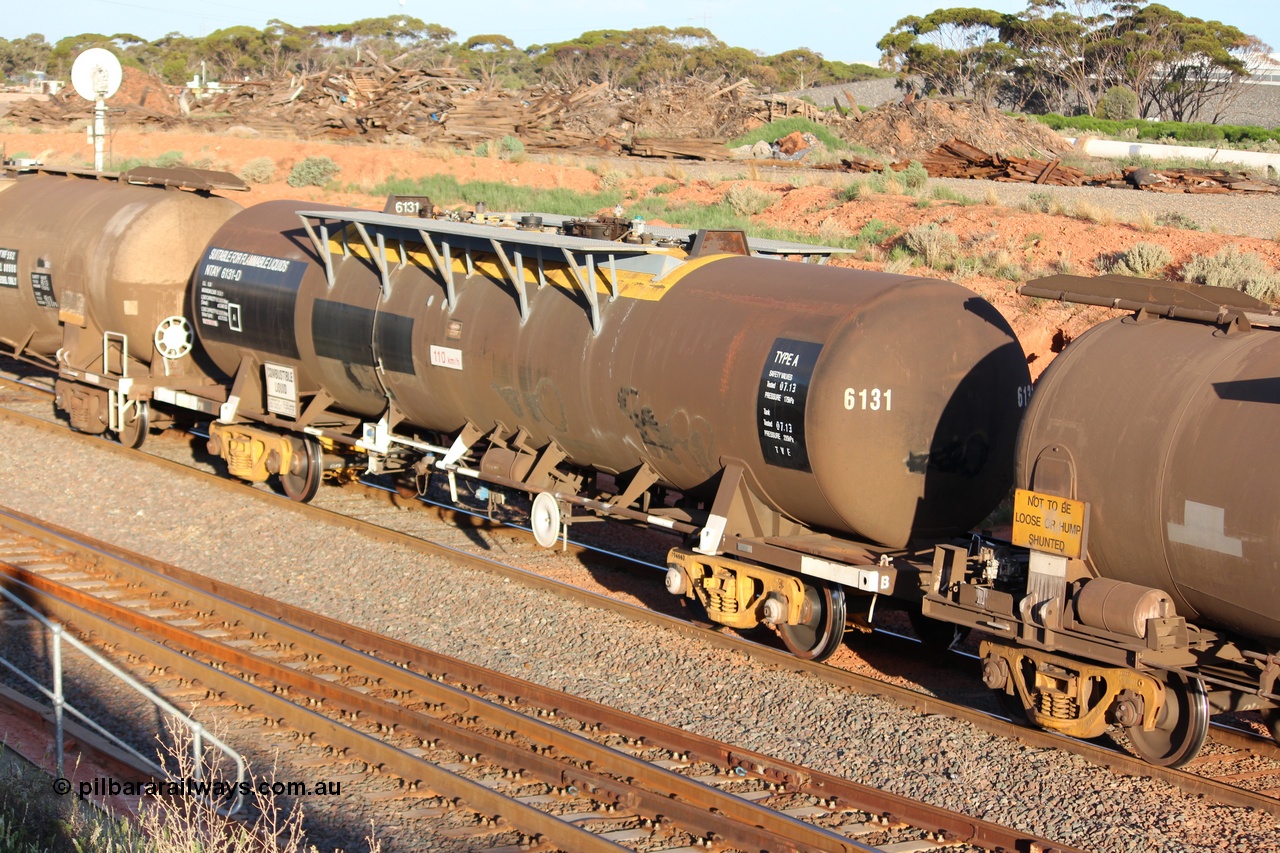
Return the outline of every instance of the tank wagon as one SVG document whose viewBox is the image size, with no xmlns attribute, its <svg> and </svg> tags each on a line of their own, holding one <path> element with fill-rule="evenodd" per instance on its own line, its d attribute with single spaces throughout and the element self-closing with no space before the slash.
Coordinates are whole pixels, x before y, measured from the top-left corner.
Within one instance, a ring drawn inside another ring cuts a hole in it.
<svg viewBox="0 0 1280 853">
<path fill-rule="evenodd" d="M 979 629 L 991 636 L 982 646 L 984 680 L 1039 725 L 1087 738 L 1099 735 L 1112 723 L 1124 727 L 1135 750 L 1152 763 L 1181 766 L 1195 756 L 1203 743 L 1211 713 L 1259 709 L 1280 740 L 1280 515 L 1280 466 L 1270 444 L 1280 430 L 1280 320 L 1267 305 L 1235 290 L 1110 276 L 1096 279 L 1056 276 L 1023 285 L 1023 295 L 1129 309 L 1134 314 L 1097 325 L 1068 346 L 1041 376 L 1018 438 L 1014 541 L 1030 547 L 1026 566 L 1003 565 L 993 550 L 988 561 L 946 564 L 923 603 L 924 614 Z"/>
<path fill-rule="evenodd" d="M 73 170 L 9 170 L 0 181 L 0 341 L 16 355 L 61 371 L 56 386 L 58 406 L 67 411 L 73 428 L 90 433 L 116 432 L 127 445 L 140 446 L 149 428 L 151 393 L 162 386 L 170 394 L 196 389 L 217 396 L 219 385 L 199 368 L 192 355 L 194 336 L 184 305 L 190 272 L 215 230 L 242 207 L 213 192 L 248 189 L 237 177 L 226 173 L 181 169 L 139 169 L 120 175 Z"/>
<path fill-rule="evenodd" d="M 524 228 L 272 203 L 252 207 L 223 224 L 200 260 L 190 293 L 195 325 L 205 353 L 233 382 L 234 415 L 212 424 L 210 444 L 236 475 L 257 481 L 281 470 L 286 491 L 302 500 L 314 493 L 326 462 L 344 448 L 359 450 L 369 470 L 473 477 L 532 496 L 532 527 L 546 545 L 566 526 L 585 517 L 630 518 L 685 534 L 690 545 L 670 552 L 669 589 L 698 598 L 715 620 L 740 628 L 775 624 L 794 654 L 820 659 L 838 647 L 846 622 L 845 590 L 862 591 L 866 609 L 877 595 L 918 594 L 918 578 L 899 575 L 888 557 L 924 539 L 964 532 L 1001 500 L 1012 476 L 1012 446 L 1030 384 L 1021 346 L 996 310 L 969 291 L 948 282 L 765 259 L 751 255 L 741 234 L 645 233 L 628 243 L 549 232 L 553 217 L 521 216 Z M 755 252 L 826 252 L 830 249 L 764 243 Z"/>
<path fill-rule="evenodd" d="M 1280 739 L 1280 638 L 1275 463 L 1264 444 L 1280 418 L 1280 339 L 1269 306 L 1230 290 L 1132 279 L 1058 276 L 1024 285 L 1023 294 L 1132 310 L 1074 341 L 1041 378 L 1033 400 L 1023 350 L 991 305 L 950 282 L 824 267 L 830 248 L 747 240 L 740 232 L 676 232 L 618 220 L 579 221 L 532 214 L 467 222 L 411 215 L 417 202 L 393 199 L 382 213 L 280 201 L 243 209 L 215 193 L 236 187 L 231 176 L 160 169 L 120 176 L 47 170 L 0 179 L 0 345 L 58 373 L 58 401 L 77 430 L 114 433 L 131 445 L 178 417 L 209 420 L 209 446 L 240 479 L 278 479 L 290 498 L 309 501 L 322 481 L 361 470 L 413 480 L 424 493 L 432 478 L 471 479 L 500 494 L 527 494 L 534 537 L 550 548 L 572 523 L 611 517 L 669 530 L 683 539 L 668 555 L 667 589 L 701 603 L 713 620 L 737 628 L 771 627 L 797 657 L 821 660 L 838 647 L 848 626 L 868 627 L 879 601 L 906 607 L 923 638 L 946 643 L 972 627 L 984 632 L 982 677 L 1011 710 L 1044 727 L 1088 738 L 1119 724 L 1138 753 L 1156 764 L 1182 765 L 1199 751 L 1212 712 L 1260 709 Z M 1015 484 L 1013 543 L 967 534 Z"/>
</svg>

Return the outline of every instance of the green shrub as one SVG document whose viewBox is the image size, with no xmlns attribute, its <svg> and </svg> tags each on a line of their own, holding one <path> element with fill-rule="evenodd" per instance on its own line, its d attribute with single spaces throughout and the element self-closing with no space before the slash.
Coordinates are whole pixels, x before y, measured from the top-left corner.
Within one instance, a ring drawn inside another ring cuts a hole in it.
<svg viewBox="0 0 1280 853">
<path fill-rule="evenodd" d="M 915 192 L 923 189 L 927 184 L 929 176 L 924 166 L 918 161 L 912 160 L 906 169 L 897 174 L 898 179 L 908 192 Z"/>
<path fill-rule="evenodd" d="M 1156 224 L 1160 226 L 1199 231 L 1204 229 L 1197 222 L 1184 214 L 1180 212 L 1167 212 L 1159 215 L 1155 220 Z"/>
<path fill-rule="evenodd" d="M 863 192 L 864 184 L 858 180 L 839 190 L 838 197 L 842 202 L 854 202 L 858 200 Z"/>
<path fill-rule="evenodd" d="M 1100 100 L 1095 111 L 1097 117 L 1113 121 L 1123 121 L 1132 119 L 1137 115 L 1138 101 L 1137 94 L 1127 87 L 1118 85 L 1110 88 Z"/>
<path fill-rule="evenodd" d="M 930 193 L 933 199 L 944 201 L 951 201 L 956 202 L 964 206 L 968 206 L 976 204 L 976 200 L 949 187 L 943 186 L 935 186 Z"/>
<path fill-rule="evenodd" d="M 324 186 L 340 171 L 340 167 L 331 159 L 327 157 L 307 157 L 293 167 L 286 181 L 290 187 Z"/>
<path fill-rule="evenodd" d="M 276 163 L 269 157 L 263 156 L 251 160 L 245 163 L 238 174 L 245 182 L 253 184 L 265 184 L 274 180 L 276 175 Z"/>
<path fill-rule="evenodd" d="M 1151 278 L 1159 277 L 1172 261 L 1172 253 L 1166 248 L 1158 244 L 1141 242 L 1118 254 L 1102 265 L 1105 273 L 1111 274 Z"/>
<path fill-rule="evenodd" d="M 521 140 L 514 136 L 510 135 L 505 135 L 499 142 L 499 148 L 501 155 L 508 156 L 525 153 L 525 148 Z"/>
<path fill-rule="evenodd" d="M 624 172 L 619 170 L 610 170 L 605 172 L 600 176 L 599 181 L 601 189 L 606 190 L 614 190 L 621 186 L 628 179 L 628 175 Z"/>
<path fill-rule="evenodd" d="M 1280 294 L 1280 274 L 1269 268 L 1257 254 L 1244 252 L 1233 246 L 1228 246 L 1212 256 L 1196 255 L 1183 266 L 1182 275 L 1186 281 L 1241 290 L 1253 297 L 1266 301 L 1275 301 Z"/>
<path fill-rule="evenodd" d="M 857 232 L 856 239 L 861 244 L 867 244 L 880 245 L 897 235 L 901 229 L 877 218 L 869 221 Z"/>
<path fill-rule="evenodd" d="M 807 119 L 796 117 L 776 120 L 729 141 L 727 147 L 732 148 L 754 144 L 759 141 L 771 143 L 796 131 L 811 133 L 827 148 L 833 150 L 847 150 L 851 148 L 850 144 L 839 138 L 827 127 Z"/>
<path fill-rule="evenodd" d="M 744 216 L 751 216 L 760 214 L 779 199 L 777 195 L 760 189 L 749 184 L 735 184 L 726 192 L 724 200 L 735 213 Z"/>
<path fill-rule="evenodd" d="M 154 165 L 161 168 L 172 168 L 178 166 L 184 165 L 184 154 L 180 151 L 169 151 L 154 158 Z"/>
<path fill-rule="evenodd" d="M 1030 193 L 1020 206 L 1025 210 L 1031 212 L 1049 213 L 1053 202 L 1053 197 L 1050 193 L 1037 191 Z"/>
<path fill-rule="evenodd" d="M 903 191 L 903 185 L 898 173 L 894 171 L 887 165 L 881 173 L 873 173 L 869 181 L 869 185 L 874 192 L 883 194 L 900 195 Z"/>
<path fill-rule="evenodd" d="M 945 230 L 935 223 L 930 223 L 911 227 L 903 236 L 903 245 L 913 254 L 921 258 L 925 265 L 937 270 L 953 258 L 959 245 L 959 238 L 955 233 Z"/>
<path fill-rule="evenodd" d="M 1158 122 L 1135 118 L 1118 121 L 1092 116 L 1065 117 L 1054 113 L 1041 116 L 1033 116 L 1036 120 L 1056 130 L 1083 132 L 1101 136 L 1124 138 L 1126 129 L 1136 130 L 1136 138 L 1150 140 L 1171 139 L 1185 143 L 1221 143 L 1240 144 L 1245 143 L 1260 144 L 1269 139 L 1280 141 L 1280 128 L 1270 129 L 1256 126 L 1216 125 L 1206 123 Z"/>
</svg>

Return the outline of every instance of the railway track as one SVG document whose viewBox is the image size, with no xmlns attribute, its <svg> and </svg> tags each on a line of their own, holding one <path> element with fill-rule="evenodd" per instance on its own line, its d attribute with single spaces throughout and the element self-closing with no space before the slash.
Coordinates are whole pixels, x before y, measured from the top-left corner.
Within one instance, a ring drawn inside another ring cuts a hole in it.
<svg viewBox="0 0 1280 853">
<path fill-rule="evenodd" d="M 742 650 L 764 662 L 805 673 L 831 684 L 861 693 L 880 696 L 926 714 L 940 714 L 970 722 L 993 734 L 1017 739 L 1032 746 L 1061 749 L 1122 774 L 1154 778 L 1221 804 L 1254 808 L 1280 817 L 1280 749 L 1272 739 L 1232 728 L 1215 727 L 1203 755 L 1183 771 L 1155 767 L 1127 754 L 1114 744 L 1078 741 L 1024 726 L 972 706 L 948 702 L 931 695 L 830 666 L 799 661 L 784 652 L 706 626 L 592 593 L 477 554 L 440 546 L 349 515 L 337 515 L 321 507 L 293 504 L 263 489 L 252 489 L 219 477 L 214 480 L 228 488 L 291 507 L 314 518 L 329 521 L 380 539 L 429 552 L 444 553 L 460 564 L 496 573 L 532 587 L 548 590 L 590 606 L 612 610 L 724 648 Z M 131 452 L 108 442 L 98 442 L 113 452 Z M 151 457 L 158 465 L 178 464 Z"/>
<path fill-rule="evenodd" d="M 576 851 L 709 849 L 879 851 L 902 853 L 940 849 L 1069 851 L 1060 845 L 697 736 L 382 637 L 71 533 L 10 510 L 0 508 L 0 571 L 6 586 L 43 612 L 105 642 L 117 653 L 144 659 L 201 692 L 328 744 L 346 758 L 358 757 L 404 781 L 403 799 L 446 803 L 459 798 L 474 812 L 452 834 L 497 842 L 538 843 Z"/>
</svg>

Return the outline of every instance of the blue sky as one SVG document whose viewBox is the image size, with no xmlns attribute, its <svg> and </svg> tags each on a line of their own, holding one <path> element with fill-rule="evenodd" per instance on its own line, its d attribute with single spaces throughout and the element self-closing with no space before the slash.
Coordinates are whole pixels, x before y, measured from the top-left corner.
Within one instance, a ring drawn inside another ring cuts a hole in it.
<svg viewBox="0 0 1280 853">
<path fill-rule="evenodd" d="M 335 0 L 233 0 L 24 0 L 8 0 L 0 25 L 0 35 L 13 38 L 41 32 L 51 43 L 68 35 L 89 32 L 110 34 L 127 31 L 150 41 L 172 31 L 199 37 L 221 28 L 243 24 L 260 28 L 275 17 L 295 25 L 345 23 L 358 18 L 405 14 L 455 30 L 460 38 L 494 32 L 509 36 L 519 47 L 564 40 L 593 29 L 627 29 L 649 26 L 706 26 L 727 43 L 771 54 L 804 46 L 835 60 L 875 62 L 879 57 L 874 45 L 902 16 L 926 14 L 939 7 L 973 5 L 1010 12 L 1025 8 L 1025 0 L 950 0 L 913 0 L 885 3 L 825 0 L 585 0 L 477 0 L 443 3 L 430 0 L 370 0 L 357 4 Z M 1280 52 L 1280 2 L 1261 0 L 1165 0 L 1165 4 L 1187 15 L 1223 21 L 1259 37 Z"/>
</svg>

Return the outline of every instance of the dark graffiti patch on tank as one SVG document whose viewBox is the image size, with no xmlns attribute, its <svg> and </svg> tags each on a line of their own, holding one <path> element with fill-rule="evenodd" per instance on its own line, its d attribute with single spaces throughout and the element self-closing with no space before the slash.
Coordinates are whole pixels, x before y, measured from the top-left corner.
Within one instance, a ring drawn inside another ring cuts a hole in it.
<svg viewBox="0 0 1280 853">
<path fill-rule="evenodd" d="M 642 443 L 648 447 L 666 451 L 674 451 L 674 446 L 663 430 L 652 407 L 639 405 L 639 390 L 635 388 L 621 388 L 618 393 L 619 408 L 626 413 L 632 424 L 638 432 Z"/>
<path fill-rule="evenodd" d="M 695 414 L 691 417 L 687 411 L 680 409 L 674 411 L 664 419 L 660 419 L 652 407 L 640 404 L 640 391 L 633 387 L 621 387 L 617 396 L 618 405 L 631 422 L 642 443 L 655 460 L 668 460 L 677 464 L 687 464 L 690 460 L 708 475 L 719 468 L 713 452 L 714 436 L 710 424 L 700 415 Z"/>
<path fill-rule="evenodd" d="M 211 246 L 202 259 L 197 274 L 196 311 L 202 337 L 208 340 L 250 348 L 262 353 L 295 359 L 299 357 L 294 321 L 298 290 L 305 268 L 303 262 L 260 255 Z"/>
<path fill-rule="evenodd" d="M 808 390 L 823 344 L 777 338 L 762 370 L 757 401 L 758 430 L 762 454 L 767 465 L 811 472 L 805 437 L 805 410 Z"/>
<path fill-rule="evenodd" d="M 0 248 L 0 287 L 18 288 L 19 284 L 18 273 L 18 249 Z"/>
<path fill-rule="evenodd" d="M 910 453 L 907 462 L 907 469 L 913 473 L 922 474 L 931 471 L 948 474 L 956 474 L 968 478 L 978 477 L 983 471 L 989 455 L 990 447 L 988 441 L 984 435 L 974 434 L 964 439 L 955 436 L 945 440 L 936 439 L 928 453 Z"/>
<path fill-rule="evenodd" d="M 35 302 L 39 307 L 57 309 L 59 306 L 54 293 L 50 272 L 31 272 L 31 279 L 32 291 Z"/>
</svg>

